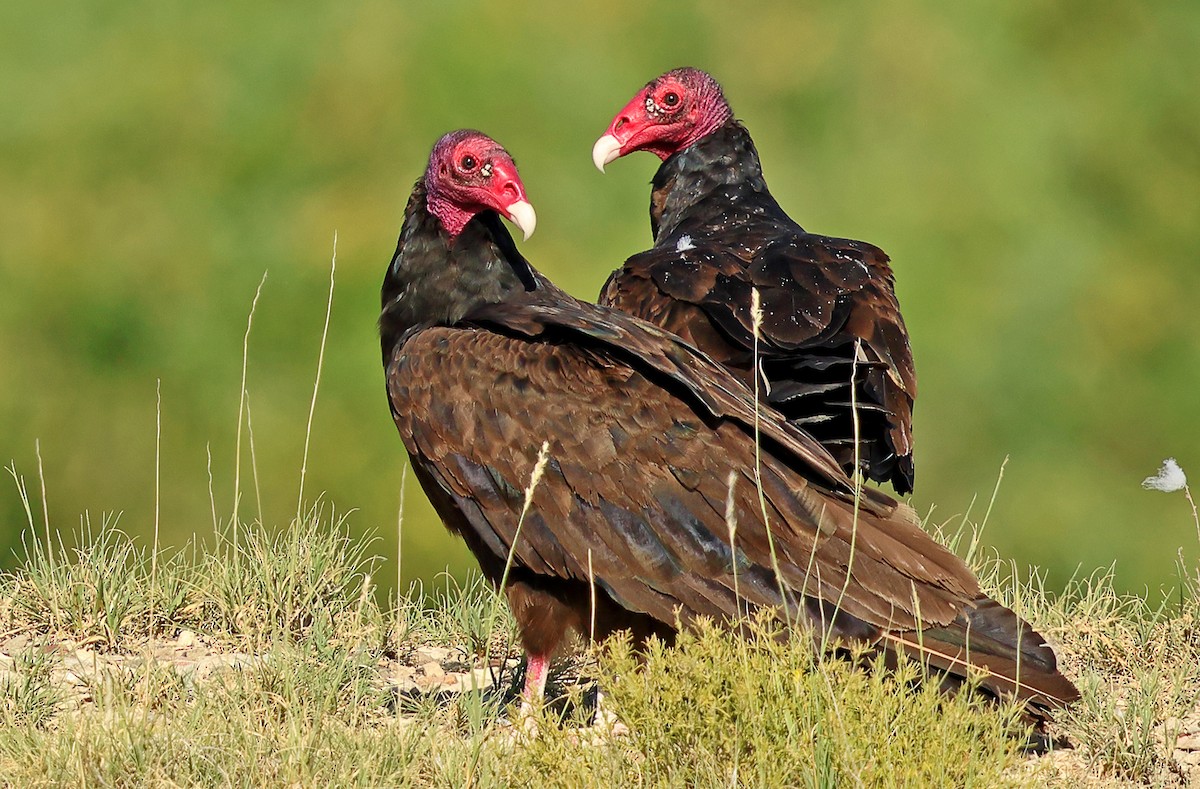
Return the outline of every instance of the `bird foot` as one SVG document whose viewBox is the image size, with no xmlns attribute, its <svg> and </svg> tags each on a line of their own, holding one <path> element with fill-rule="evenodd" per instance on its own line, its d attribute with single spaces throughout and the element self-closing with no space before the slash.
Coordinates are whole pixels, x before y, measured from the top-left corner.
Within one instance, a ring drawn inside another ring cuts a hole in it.
<svg viewBox="0 0 1200 789">
<path fill-rule="evenodd" d="M 603 694 L 597 694 L 593 724 L 568 730 L 564 733 L 567 739 L 572 745 L 599 746 L 615 738 L 625 736 L 631 733 L 629 727 L 618 719 L 614 712 L 605 706 Z M 542 736 L 542 724 L 541 715 L 537 707 L 528 701 L 523 701 L 509 723 L 503 729 L 503 735 L 510 744 L 528 743 Z"/>
<path fill-rule="evenodd" d="M 540 733 L 540 725 L 538 712 L 532 703 L 528 701 L 523 701 L 517 714 L 514 728 L 518 729 L 528 737 L 537 737 Z"/>
</svg>

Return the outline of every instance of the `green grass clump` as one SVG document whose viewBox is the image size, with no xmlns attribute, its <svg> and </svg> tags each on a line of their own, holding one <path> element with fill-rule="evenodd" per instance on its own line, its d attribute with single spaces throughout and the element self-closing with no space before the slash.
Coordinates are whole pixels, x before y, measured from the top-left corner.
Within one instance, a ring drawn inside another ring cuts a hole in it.
<svg viewBox="0 0 1200 789">
<path fill-rule="evenodd" d="M 154 554 L 116 526 L 116 518 L 106 517 L 94 532 L 87 518 L 71 549 L 28 537 L 23 568 L 0 575 L 0 630 L 70 639 L 78 644 L 108 651 L 132 648 L 151 637 L 172 635 L 188 628 L 249 647 L 264 647 L 278 641 L 386 639 L 386 626 L 371 583 L 372 556 L 368 555 L 369 542 L 350 540 L 343 519 L 315 507 L 279 531 L 245 527 L 217 535 L 213 546 L 194 545 L 180 552 Z"/>
<path fill-rule="evenodd" d="M 229 672 L 183 701 L 168 684 L 156 683 L 161 693 L 148 710 L 144 684 L 134 683 L 109 692 L 90 710 L 74 716 L 61 716 L 53 729 L 35 732 L 0 726 L 0 774 L 22 786 L 265 785 L 376 785 L 402 774 L 413 762 L 414 733 L 383 715 L 381 692 L 364 681 L 371 657 L 340 650 L 322 654 L 283 647 L 269 651 L 253 670 Z"/>
<path fill-rule="evenodd" d="M 205 554 L 199 569 L 196 595 L 202 600 L 207 628 L 216 633 L 235 636 L 259 645 L 314 636 L 327 638 L 337 633 L 342 640 L 364 637 L 384 638 L 383 620 L 373 597 L 371 574 L 374 559 L 368 552 L 370 541 L 350 540 L 344 517 L 325 515 L 323 507 L 315 507 L 275 534 L 261 528 L 241 528 L 238 537 L 221 536 L 215 551 Z"/>
<path fill-rule="evenodd" d="M 171 785 L 492 786 L 1104 786 L 1175 785 L 1194 778 L 1182 740 L 1200 732 L 1200 637 L 1200 600 L 1191 581 L 1166 605 L 1114 593 L 1110 574 L 1100 573 L 1074 582 L 1061 597 L 1047 594 L 1040 575 L 1024 580 L 999 561 L 978 563 L 985 590 L 1026 617 L 1056 646 L 1064 671 L 1078 683 L 1084 697 L 1051 726 L 1076 747 L 1041 759 L 1024 756 L 1015 708 L 991 706 L 970 695 L 946 696 L 919 680 L 915 664 L 890 673 L 815 654 L 800 644 L 780 642 L 756 622 L 744 638 L 710 626 L 682 635 L 673 649 L 654 643 L 640 656 L 619 640 L 557 665 L 549 688 L 564 697 L 524 721 L 511 704 L 519 678 L 511 668 L 515 634 L 510 616 L 494 618 L 496 595 L 481 579 L 413 592 L 388 613 L 375 602 L 368 546 L 349 539 L 343 519 L 320 507 L 278 531 L 240 524 L 236 533 L 151 562 L 152 555 L 110 524 L 84 538 L 77 550 L 48 552 L 31 539 L 25 566 L 0 578 L 0 783 L 17 786 Z M 442 648 L 442 666 L 490 667 L 495 681 L 485 692 L 403 691 L 392 677 L 428 663 L 430 646 Z M 603 692 L 602 708 L 627 729 L 590 728 L 596 688 Z M 104 669 L 87 672 L 88 654 L 104 655 Z M 212 658 L 216 667 L 200 672 L 198 661 Z"/>
<path fill-rule="evenodd" d="M 495 776 L 511 783 L 565 786 L 628 784 L 634 775 L 639 783 L 655 786 L 780 786 L 813 787 L 910 785 L 925 786 L 1004 785 L 1005 771 L 1020 759 L 1012 731 L 1013 710 L 999 710 L 967 695 L 946 698 L 931 685 L 917 683 L 918 670 L 911 664 L 894 673 L 859 669 L 840 659 L 815 657 L 809 650 L 763 636 L 748 641 L 711 626 L 681 636 L 675 649 L 652 646 L 642 661 L 620 643 L 601 661 L 600 685 L 607 690 L 607 702 L 632 733 L 582 750 L 570 733 L 539 738 Z"/>
<path fill-rule="evenodd" d="M 160 556 L 152 573 L 150 553 L 117 527 L 116 516 L 105 516 L 95 531 L 87 515 L 73 542 L 77 547 L 68 550 L 61 541 L 56 546 L 35 537 L 26 537 L 23 571 L 0 576 L 0 620 L 6 629 L 69 637 L 81 643 L 114 650 L 172 627 L 191 623 L 196 612 L 192 574 L 181 553 Z"/>
<path fill-rule="evenodd" d="M 1082 698 L 1058 716 L 1056 731 L 1067 734 L 1075 748 L 1069 758 L 1045 764 L 1042 777 L 1052 786 L 1082 780 L 1086 786 L 1187 784 L 1190 767 L 1179 760 L 1176 745 L 1178 737 L 1200 732 L 1200 595 L 1196 577 L 1180 567 L 1181 588 L 1153 605 L 1142 596 L 1121 594 L 1114 589 L 1111 569 L 1073 579 L 1061 595 L 1047 593 L 1044 574 L 1036 572 L 1021 581 L 1013 564 L 981 558 L 976 568 L 986 591 L 1036 625 L 1037 630 L 1055 645 L 1061 668 L 1077 682 Z M 1198 771 L 1189 780 L 1200 780 Z"/>
<path fill-rule="evenodd" d="M 419 582 L 413 584 L 406 595 L 400 599 L 396 617 L 396 639 L 397 643 L 462 645 L 465 654 L 476 656 L 506 654 L 516 641 L 516 625 L 507 606 L 502 602 L 497 606 L 496 590 L 481 576 L 475 573 L 461 583 L 447 573 L 443 577 L 444 583 L 428 592 Z"/>
<path fill-rule="evenodd" d="M 37 650 L 27 650 L 16 657 L 12 666 L 0 680 L 0 728 L 33 730 L 45 728 L 57 715 L 64 701 L 64 695 L 52 681 L 53 657 Z"/>
<path fill-rule="evenodd" d="M 1173 754 L 1178 736 L 1195 731 L 1200 695 L 1200 598 L 1190 583 L 1174 598 L 1153 606 L 1137 596 L 1116 594 L 1109 573 L 1103 572 L 1072 582 L 1059 606 L 1047 605 L 1037 589 L 1024 591 L 1034 615 L 1047 623 L 1062 645 L 1062 660 L 1079 680 L 1082 699 L 1062 716 L 1062 726 L 1074 738 L 1080 752 L 1104 776 L 1160 786 L 1181 772 Z M 1184 732 L 1184 719 L 1190 717 L 1190 732 Z"/>
</svg>

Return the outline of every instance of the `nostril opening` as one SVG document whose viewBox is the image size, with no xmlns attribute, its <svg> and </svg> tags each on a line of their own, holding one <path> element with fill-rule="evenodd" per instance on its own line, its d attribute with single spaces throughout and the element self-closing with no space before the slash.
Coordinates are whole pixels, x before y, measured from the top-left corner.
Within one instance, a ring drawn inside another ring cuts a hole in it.
<svg viewBox="0 0 1200 789">
<path fill-rule="evenodd" d="M 620 130 L 624 126 L 627 121 L 624 117 L 619 117 L 614 126 L 614 131 Z"/>
<path fill-rule="evenodd" d="M 503 187 L 503 191 L 505 194 L 514 198 L 519 198 L 520 193 L 515 183 L 510 181 L 505 183 Z"/>
</svg>

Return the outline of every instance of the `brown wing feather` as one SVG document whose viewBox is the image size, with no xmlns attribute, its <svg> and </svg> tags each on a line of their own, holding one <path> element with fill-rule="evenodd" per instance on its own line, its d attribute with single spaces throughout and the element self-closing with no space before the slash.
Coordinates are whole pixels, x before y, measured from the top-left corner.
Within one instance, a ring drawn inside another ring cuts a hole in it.
<svg viewBox="0 0 1200 789">
<path fill-rule="evenodd" d="M 681 398 L 625 364 L 563 344 L 535 342 L 473 329 L 434 328 L 410 338 L 388 368 L 388 386 L 398 426 L 411 455 L 464 515 L 474 543 L 504 556 L 513 542 L 523 495 L 542 440 L 549 440 L 551 461 L 536 491 L 514 557 L 532 573 L 579 581 L 588 577 L 582 558 L 591 551 L 596 581 L 622 606 L 670 622 L 678 611 L 685 621 L 699 614 L 736 615 L 732 602 L 734 565 L 739 565 L 739 586 L 751 603 L 777 606 L 781 603 L 757 492 L 746 473 L 754 467 L 754 439 L 739 425 L 725 419 L 711 425 Z M 969 570 L 915 526 L 908 508 L 896 507 L 887 519 L 862 511 L 855 524 L 851 502 L 793 474 L 785 455 L 762 454 L 766 506 L 792 611 L 805 595 L 841 604 L 842 611 L 875 627 L 905 630 L 924 623 L 950 623 L 978 591 Z M 733 492 L 739 521 L 736 552 L 730 549 L 723 513 L 713 506 L 726 498 L 721 483 L 732 471 L 740 478 Z M 712 572 L 698 589 L 696 562 Z"/>
<path fill-rule="evenodd" d="M 899 309 L 887 256 L 879 249 L 863 242 L 797 233 L 775 240 L 761 231 L 745 230 L 709 240 L 698 233 L 682 246 L 672 239 L 632 258 L 607 281 L 599 303 L 633 314 L 683 336 L 752 385 L 754 338 L 751 292 L 757 288 L 764 309 L 757 351 L 766 380 L 760 388 L 765 398 L 820 438 L 845 468 L 853 467 L 851 401 L 844 382 L 849 380 L 854 353 L 859 352 L 857 404 L 860 410 L 859 433 L 863 464 L 872 478 L 892 482 L 901 493 L 912 489 L 912 411 L 917 389 L 909 338 Z"/>
<path fill-rule="evenodd" d="M 950 625 L 916 632 L 886 634 L 881 645 L 883 649 L 916 659 L 959 678 L 972 674 L 978 677 L 981 686 L 997 697 L 1016 696 L 1024 699 L 1043 711 L 1068 704 L 1081 697 L 1077 688 L 1058 671 L 1056 656 L 1043 637 L 1009 609 L 986 597 L 981 597 Z"/>
</svg>

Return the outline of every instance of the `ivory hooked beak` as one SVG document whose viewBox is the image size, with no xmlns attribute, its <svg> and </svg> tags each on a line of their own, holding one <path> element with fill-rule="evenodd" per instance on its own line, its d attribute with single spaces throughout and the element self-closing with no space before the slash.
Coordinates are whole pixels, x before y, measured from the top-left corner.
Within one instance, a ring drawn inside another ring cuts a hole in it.
<svg viewBox="0 0 1200 789">
<path fill-rule="evenodd" d="M 537 223 L 536 213 L 532 205 L 528 201 L 520 200 L 509 205 L 506 209 L 508 219 L 520 229 L 524 235 L 523 240 L 528 240 L 533 234 Z"/>
<path fill-rule="evenodd" d="M 603 173 L 605 166 L 621 156 L 620 152 L 622 145 L 616 137 L 610 134 L 605 134 L 598 139 L 594 145 L 592 153 L 592 158 L 596 167 Z"/>
</svg>

